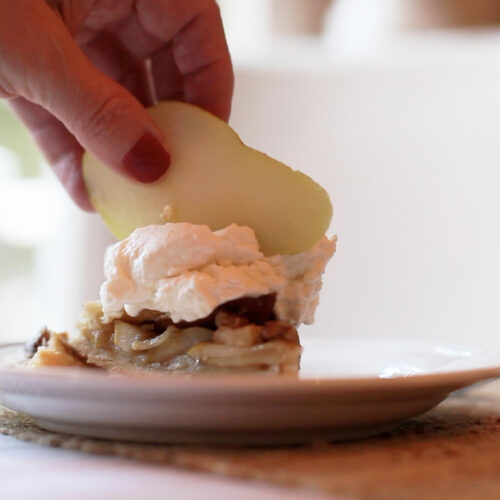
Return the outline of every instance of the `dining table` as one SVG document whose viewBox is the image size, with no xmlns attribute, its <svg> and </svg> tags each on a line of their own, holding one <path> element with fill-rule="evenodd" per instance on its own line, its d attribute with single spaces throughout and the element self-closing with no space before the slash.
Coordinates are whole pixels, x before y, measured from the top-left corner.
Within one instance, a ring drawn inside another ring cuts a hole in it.
<svg viewBox="0 0 500 500">
<path fill-rule="evenodd" d="M 318 441 L 298 446 L 251 447 L 149 444 L 95 439 L 49 431 L 37 427 L 29 417 L 0 407 L 0 496 L 1 500 L 62 499 L 114 499 L 160 498 L 317 499 L 327 498 L 342 499 L 493 499 L 500 498 L 500 380 L 483 382 L 454 393 L 434 409 L 420 416 L 401 423 L 375 436 L 366 439 L 341 442 Z"/>
</svg>

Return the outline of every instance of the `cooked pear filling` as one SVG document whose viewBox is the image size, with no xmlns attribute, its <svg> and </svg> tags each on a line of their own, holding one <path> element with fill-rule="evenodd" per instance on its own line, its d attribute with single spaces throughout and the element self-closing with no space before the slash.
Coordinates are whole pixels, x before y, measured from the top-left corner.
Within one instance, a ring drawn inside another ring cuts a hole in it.
<svg viewBox="0 0 500 500">
<path fill-rule="evenodd" d="M 273 310 L 276 298 L 275 293 L 259 297 L 237 299 L 221 305 L 208 317 L 192 322 L 173 323 L 167 315 L 158 311 L 142 310 L 138 316 L 130 316 L 124 313 L 119 317 L 104 323 L 101 305 L 95 301 L 86 305 L 79 322 L 79 335 L 69 340 L 66 334 L 58 334 L 45 330 L 42 336 L 34 345 L 30 362 L 31 366 L 41 366 L 62 364 L 87 365 L 117 371 L 235 372 L 298 373 L 301 349 L 296 329 L 289 322 L 277 320 L 274 316 Z"/>
</svg>

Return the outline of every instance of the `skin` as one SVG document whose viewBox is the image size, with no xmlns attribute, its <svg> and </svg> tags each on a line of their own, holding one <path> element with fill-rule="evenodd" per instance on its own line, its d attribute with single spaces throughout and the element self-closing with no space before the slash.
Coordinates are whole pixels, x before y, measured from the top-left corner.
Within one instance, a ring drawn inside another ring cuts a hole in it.
<svg viewBox="0 0 500 500">
<path fill-rule="evenodd" d="M 229 118 L 233 85 L 233 72 L 218 8 L 214 0 L 49 0 L 0 0 L 0 97 L 7 98 L 12 108 L 30 130 L 57 175 L 75 202 L 83 209 L 93 211 L 82 180 L 81 159 L 85 148 L 111 168 L 126 176 L 132 176 L 122 165 L 122 158 L 146 132 L 150 132 L 163 144 L 167 142 L 144 108 L 159 100 L 182 100 L 199 106 L 225 120 Z"/>
</svg>

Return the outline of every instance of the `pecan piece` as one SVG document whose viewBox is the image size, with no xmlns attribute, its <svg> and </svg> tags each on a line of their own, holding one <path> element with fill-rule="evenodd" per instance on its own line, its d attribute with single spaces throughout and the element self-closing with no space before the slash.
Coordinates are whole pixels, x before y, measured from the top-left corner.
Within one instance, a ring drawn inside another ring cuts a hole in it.
<svg viewBox="0 0 500 500">
<path fill-rule="evenodd" d="M 261 325 L 263 325 L 266 321 L 274 319 L 274 308 L 276 301 L 276 293 L 264 295 L 257 297 L 243 297 L 225 303 L 218 307 L 222 310 L 227 311 L 236 315 L 246 317 L 250 323 Z"/>
<path fill-rule="evenodd" d="M 215 323 L 218 328 L 222 327 L 232 329 L 238 328 L 249 324 L 249 321 L 246 317 L 237 315 L 223 310 L 219 310 L 215 317 Z"/>
<path fill-rule="evenodd" d="M 273 321 L 269 321 L 265 323 L 262 329 L 261 335 L 263 339 L 267 341 L 277 339 L 282 339 L 292 343 L 299 344 L 299 339 L 297 331 L 291 324 L 286 321 L 280 320 Z"/>
</svg>

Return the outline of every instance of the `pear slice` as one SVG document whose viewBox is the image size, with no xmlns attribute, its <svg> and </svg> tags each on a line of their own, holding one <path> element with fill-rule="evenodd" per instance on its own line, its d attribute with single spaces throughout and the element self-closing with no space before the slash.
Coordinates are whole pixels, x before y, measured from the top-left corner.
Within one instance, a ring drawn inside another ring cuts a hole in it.
<svg viewBox="0 0 500 500">
<path fill-rule="evenodd" d="M 187 222 L 207 225 L 214 231 L 233 223 L 249 226 L 255 230 L 262 251 L 266 255 L 298 253 L 309 248 L 325 234 L 332 216 L 332 206 L 327 192 L 309 177 L 243 144 L 235 132 L 223 121 L 195 106 L 170 100 L 148 109 L 163 132 L 172 160 L 169 170 L 160 180 L 149 186 L 125 179 L 86 152 L 83 161 L 83 173 L 90 200 L 114 235 L 121 240 L 138 227 L 167 222 Z"/>
</svg>

